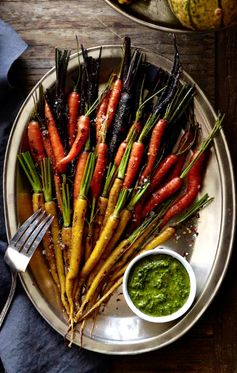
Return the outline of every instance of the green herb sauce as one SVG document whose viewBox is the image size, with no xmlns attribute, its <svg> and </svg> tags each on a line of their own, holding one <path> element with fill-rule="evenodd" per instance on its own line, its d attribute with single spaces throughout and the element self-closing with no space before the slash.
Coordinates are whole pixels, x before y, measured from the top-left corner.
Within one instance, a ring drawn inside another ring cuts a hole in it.
<svg viewBox="0 0 237 373">
<path fill-rule="evenodd" d="M 165 254 L 154 254 L 148 258 L 146 257 L 137 262 L 130 274 L 128 280 L 128 291 L 131 299 L 136 307 L 145 314 L 152 316 L 163 316 L 172 314 L 182 307 L 189 295 L 190 289 L 190 281 L 189 276 L 186 270 L 183 266 L 177 259 Z"/>
</svg>

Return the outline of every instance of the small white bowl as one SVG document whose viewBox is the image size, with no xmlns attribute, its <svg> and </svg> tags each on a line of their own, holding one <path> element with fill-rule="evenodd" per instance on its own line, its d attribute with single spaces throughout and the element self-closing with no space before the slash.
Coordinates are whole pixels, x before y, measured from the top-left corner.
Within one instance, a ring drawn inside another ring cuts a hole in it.
<svg viewBox="0 0 237 373">
<path fill-rule="evenodd" d="M 145 320 L 150 322 L 159 323 L 169 322 L 179 318 L 186 313 L 192 304 L 195 298 L 196 292 L 196 278 L 193 270 L 189 262 L 183 257 L 179 254 L 168 248 L 161 246 L 155 249 L 144 252 L 136 256 L 129 264 L 125 272 L 123 280 L 123 293 L 126 301 L 129 307 L 136 315 Z M 189 295 L 185 303 L 176 311 L 170 314 L 162 316 L 152 316 L 145 313 L 138 309 L 134 304 L 128 292 L 128 280 L 131 272 L 135 265 L 142 259 L 146 257 L 152 256 L 159 254 L 163 254 L 168 255 L 176 259 L 183 265 L 187 272 L 189 277 L 190 283 L 190 290 Z"/>
</svg>

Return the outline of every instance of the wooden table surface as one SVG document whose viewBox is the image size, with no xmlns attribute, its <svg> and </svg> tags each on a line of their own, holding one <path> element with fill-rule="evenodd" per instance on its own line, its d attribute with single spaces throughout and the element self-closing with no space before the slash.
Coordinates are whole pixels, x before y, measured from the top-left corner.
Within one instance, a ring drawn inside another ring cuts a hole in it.
<svg viewBox="0 0 237 373">
<path fill-rule="evenodd" d="M 49 0 L 1 0 L 0 5 L 0 17 L 11 25 L 23 38 L 28 43 L 29 47 L 20 60 L 21 74 L 17 79 L 27 94 L 34 85 L 54 64 L 54 47 L 69 48 L 75 51 L 75 35 L 86 48 L 104 44 L 120 44 L 125 35 L 129 35 L 134 45 L 138 45 L 171 59 L 173 55 L 172 37 L 169 33 L 150 29 L 144 26 L 139 25 L 117 13 L 102 0 L 57 1 Z M 234 246 L 233 254 L 227 274 L 217 295 L 212 303 L 200 320 L 181 338 L 172 344 L 159 350 L 136 356 L 124 356 L 112 357 L 112 366 L 111 373 L 155 373 L 160 372 L 181 373 L 237 373 L 237 254 Z M 195 80 L 203 90 L 215 108 L 226 114 L 224 130 L 226 135 L 233 161 L 234 170 L 237 166 L 237 44 L 237 28 L 216 33 L 192 34 L 177 34 L 177 40 L 184 68 Z"/>
</svg>

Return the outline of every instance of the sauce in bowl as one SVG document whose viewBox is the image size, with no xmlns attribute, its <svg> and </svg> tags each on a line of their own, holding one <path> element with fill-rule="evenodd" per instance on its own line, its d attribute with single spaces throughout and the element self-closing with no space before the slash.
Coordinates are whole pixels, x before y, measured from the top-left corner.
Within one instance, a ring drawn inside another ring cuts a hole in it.
<svg viewBox="0 0 237 373">
<path fill-rule="evenodd" d="M 155 316 L 163 316 L 171 314 L 175 312 L 182 307 L 187 300 L 190 292 L 190 281 L 188 273 L 180 261 L 169 255 L 161 254 L 157 254 L 149 257 L 145 257 L 136 264 L 130 274 L 128 280 L 128 292 L 132 301 L 137 308 L 148 315 Z"/>
<path fill-rule="evenodd" d="M 125 272 L 123 280 L 123 291 L 125 299 L 130 309 L 139 317 L 147 321 L 160 323 L 172 321 L 182 316 L 190 307 L 195 299 L 196 291 L 196 278 L 191 265 L 185 258 L 171 249 L 162 247 L 144 252 L 136 256 L 129 264 Z"/>
</svg>

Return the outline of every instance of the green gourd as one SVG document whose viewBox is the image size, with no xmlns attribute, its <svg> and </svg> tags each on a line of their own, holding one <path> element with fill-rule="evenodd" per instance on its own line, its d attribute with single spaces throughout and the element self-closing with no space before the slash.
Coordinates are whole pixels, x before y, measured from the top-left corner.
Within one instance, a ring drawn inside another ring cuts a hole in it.
<svg viewBox="0 0 237 373">
<path fill-rule="evenodd" d="M 198 30 L 214 30 L 219 29 L 223 27 L 228 27 L 237 24 L 237 0 L 168 0 L 171 9 L 182 25 L 189 29 Z"/>
</svg>

